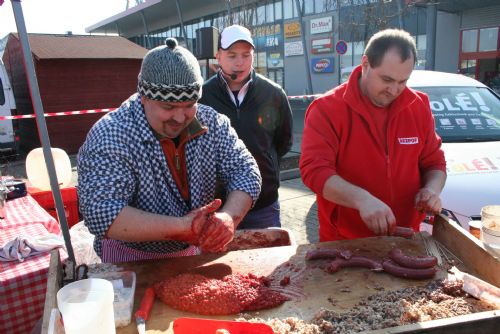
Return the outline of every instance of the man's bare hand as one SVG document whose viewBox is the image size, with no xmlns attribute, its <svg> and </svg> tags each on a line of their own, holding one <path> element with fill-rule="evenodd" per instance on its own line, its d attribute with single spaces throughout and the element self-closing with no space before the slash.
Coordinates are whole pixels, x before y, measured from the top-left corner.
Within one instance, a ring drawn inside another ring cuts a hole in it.
<svg viewBox="0 0 500 334">
<path fill-rule="evenodd" d="M 420 189 L 415 198 L 415 207 L 419 212 L 424 213 L 430 213 L 437 214 L 441 212 L 442 206 L 441 200 L 438 193 L 437 193 L 431 189 L 425 187 Z"/>
<path fill-rule="evenodd" d="M 235 224 L 233 218 L 228 214 L 224 212 L 216 212 L 209 218 L 206 226 L 203 230 L 200 236 L 200 247 L 203 252 L 219 252 L 224 251 L 227 244 L 233 240 L 235 231 Z"/>
<path fill-rule="evenodd" d="M 380 200 L 372 196 L 372 197 L 365 201 L 360 205 L 359 211 L 361 218 L 365 223 L 368 228 L 377 235 L 388 235 L 390 230 L 391 231 L 394 229 L 396 224 L 396 220 L 394 215 L 390 207 Z"/>
</svg>

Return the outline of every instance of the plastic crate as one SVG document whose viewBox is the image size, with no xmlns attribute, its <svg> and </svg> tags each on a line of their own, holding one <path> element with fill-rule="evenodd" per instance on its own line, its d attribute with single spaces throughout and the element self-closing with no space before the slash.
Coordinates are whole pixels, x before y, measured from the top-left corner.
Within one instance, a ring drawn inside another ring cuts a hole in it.
<svg viewBox="0 0 500 334">
<path fill-rule="evenodd" d="M 66 217 L 69 227 L 73 226 L 79 221 L 78 204 L 78 200 L 76 187 L 71 186 L 69 187 L 61 188 L 60 190 L 64 205 Z M 39 204 L 42 207 L 52 216 L 57 220 L 57 210 L 56 212 L 52 191 L 45 191 L 29 186 L 28 191 L 29 195 L 33 197 Z"/>
</svg>

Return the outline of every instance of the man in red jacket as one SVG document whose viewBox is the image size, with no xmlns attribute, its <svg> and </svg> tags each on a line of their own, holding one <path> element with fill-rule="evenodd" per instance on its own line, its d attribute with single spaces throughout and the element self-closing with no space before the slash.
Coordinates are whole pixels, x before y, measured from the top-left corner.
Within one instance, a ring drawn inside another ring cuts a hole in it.
<svg viewBox="0 0 500 334">
<path fill-rule="evenodd" d="M 441 209 L 440 195 L 446 179 L 446 164 L 440 138 L 435 132 L 435 126 L 427 95 L 406 87 L 406 83 L 413 69 L 416 59 L 416 47 L 413 39 L 406 31 L 389 29 L 376 33 L 368 42 L 360 65 L 352 73 L 347 82 L 326 93 L 311 104 L 306 112 L 300 163 L 301 174 L 305 184 L 317 194 L 320 241 L 348 239 L 390 234 L 396 226 L 410 227 L 417 231 L 426 212 L 438 213 Z"/>
</svg>

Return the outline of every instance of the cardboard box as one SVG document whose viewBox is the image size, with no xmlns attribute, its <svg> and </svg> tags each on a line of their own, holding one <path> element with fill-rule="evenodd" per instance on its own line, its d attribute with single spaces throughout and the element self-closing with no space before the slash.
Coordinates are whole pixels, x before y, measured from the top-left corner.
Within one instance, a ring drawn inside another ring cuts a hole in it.
<svg viewBox="0 0 500 334">
<path fill-rule="evenodd" d="M 68 186 L 70 187 L 60 188 L 61 195 L 63 200 L 66 217 L 69 227 L 75 225 L 79 220 L 78 205 L 78 201 L 76 187 L 72 186 Z M 44 191 L 34 187 L 28 186 L 28 193 L 52 216 L 56 219 L 58 218 L 53 197 L 52 191 Z"/>
</svg>

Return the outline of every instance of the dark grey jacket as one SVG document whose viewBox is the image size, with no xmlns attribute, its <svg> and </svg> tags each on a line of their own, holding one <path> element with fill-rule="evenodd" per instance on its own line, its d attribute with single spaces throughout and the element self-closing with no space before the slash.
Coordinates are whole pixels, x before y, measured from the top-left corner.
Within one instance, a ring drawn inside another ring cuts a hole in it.
<svg viewBox="0 0 500 334">
<path fill-rule="evenodd" d="M 292 133 L 293 129 L 292 112 L 286 94 L 280 86 L 252 70 L 252 81 L 241 105 L 237 108 L 228 93 L 226 85 L 219 72 L 203 84 L 202 97 L 199 102 L 210 106 L 220 113 L 228 116 L 239 137 L 245 144 L 256 160 L 262 177 L 262 189 L 258 200 L 252 210 L 254 210 L 268 206 L 278 199 L 279 177 L 279 161 L 290 149 L 292 145 Z"/>
</svg>

